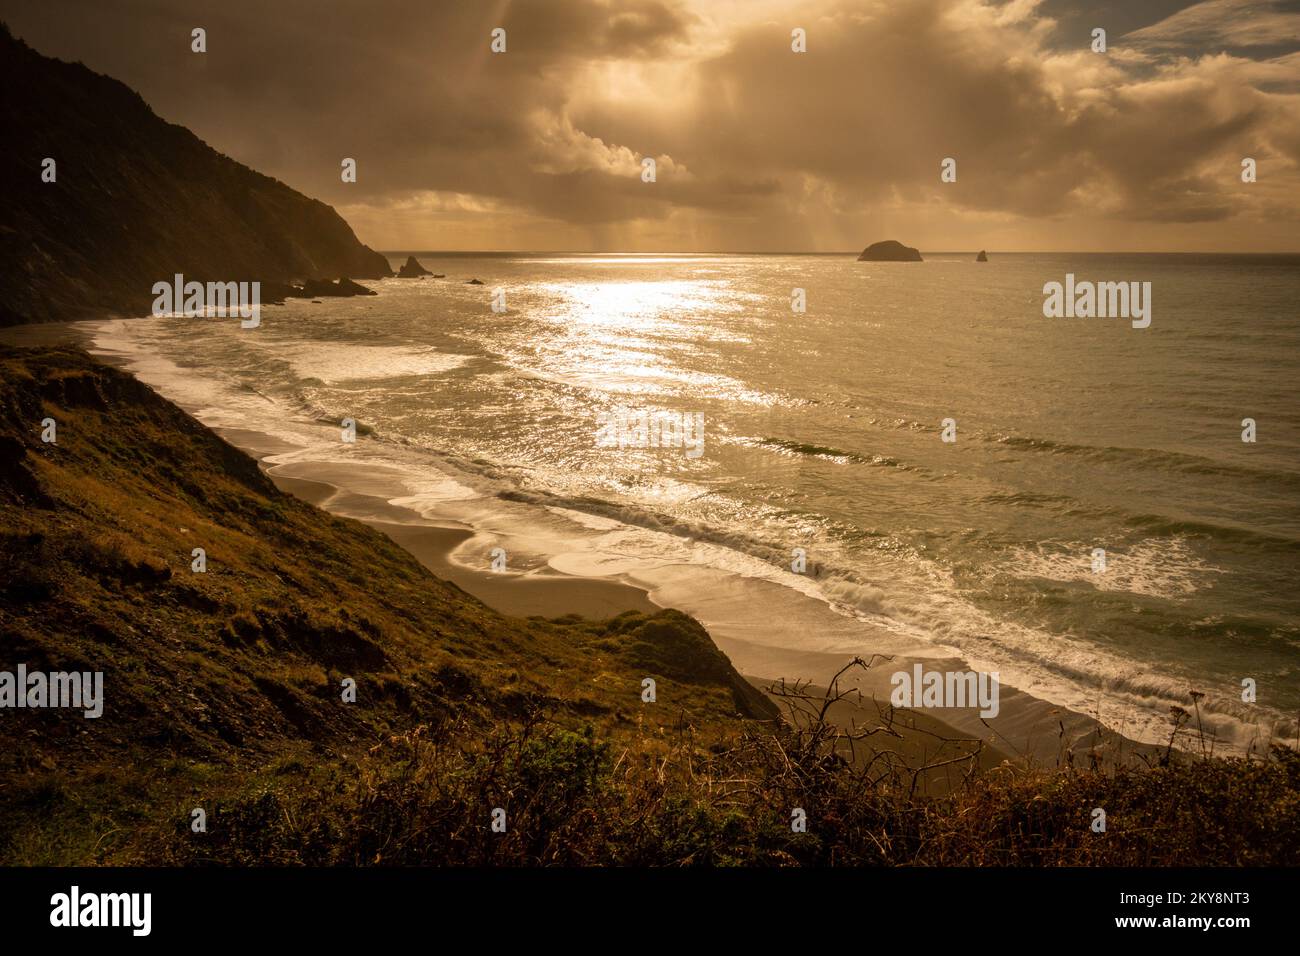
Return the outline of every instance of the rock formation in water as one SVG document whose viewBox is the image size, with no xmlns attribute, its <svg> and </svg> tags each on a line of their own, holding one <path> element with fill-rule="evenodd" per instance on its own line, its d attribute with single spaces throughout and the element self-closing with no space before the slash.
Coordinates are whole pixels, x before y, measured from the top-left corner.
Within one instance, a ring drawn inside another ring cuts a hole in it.
<svg viewBox="0 0 1300 956">
<path fill-rule="evenodd" d="M 914 248 L 906 246 L 895 240 L 886 240 L 870 244 L 857 259 L 859 261 L 919 262 L 923 260 L 918 250 Z"/>
<path fill-rule="evenodd" d="M 978 254 L 975 261 L 978 262 L 987 262 L 988 260 L 986 252 L 982 249 Z"/>
<path fill-rule="evenodd" d="M 362 295 L 378 295 L 375 291 L 367 288 L 345 277 L 341 277 L 335 282 L 328 280 L 308 280 L 301 289 L 289 294 L 288 297 L 297 298 L 330 297 L 344 297 Z"/>
<path fill-rule="evenodd" d="M 427 276 L 432 273 L 423 267 L 414 256 L 408 256 L 407 260 L 400 268 L 397 274 L 399 278 L 410 278 Z"/>
</svg>

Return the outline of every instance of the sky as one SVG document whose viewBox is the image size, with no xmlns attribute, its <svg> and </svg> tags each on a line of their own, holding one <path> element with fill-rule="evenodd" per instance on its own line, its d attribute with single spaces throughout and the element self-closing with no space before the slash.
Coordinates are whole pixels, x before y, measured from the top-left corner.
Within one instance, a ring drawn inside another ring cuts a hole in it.
<svg viewBox="0 0 1300 956">
<path fill-rule="evenodd" d="M 0 17 L 36 50 L 112 75 L 138 90 L 161 117 L 188 127 L 221 152 L 337 207 L 364 243 L 383 250 L 850 252 L 888 237 L 929 251 L 1300 251 L 1300 0 L 454 0 L 43 0 L 38 4 L 0 0 Z M 191 52 L 191 29 L 206 30 L 207 53 Z M 356 160 L 357 182 L 342 182 L 342 159 Z M 1255 159 L 1257 182 L 1241 182 L 1245 158 Z M 492 53 L 492 30 L 505 29 L 505 53 Z M 941 181 L 943 160 L 955 159 L 956 181 Z M 791 50 L 794 29 L 805 31 L 806 53 Z M 1092 50 L 1096 28 L 1106 30 L 1106 53 Z M 642 181 L 645 157 L 655 159 L 655 182 Z"/>
</svg>

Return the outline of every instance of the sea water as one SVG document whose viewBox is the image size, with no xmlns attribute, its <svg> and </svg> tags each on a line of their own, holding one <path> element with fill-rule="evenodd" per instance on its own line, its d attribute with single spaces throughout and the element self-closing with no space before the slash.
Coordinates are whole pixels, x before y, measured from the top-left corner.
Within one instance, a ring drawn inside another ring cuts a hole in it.
<svg viewBox="0 0 1300 956">
<path fill-rule="evenodd" d="M 877 652 L 959 657 L 1044 700 L 1096 715 L 1140 740 L 1164 739 L 1172 705 L 1191 709 L 1191 691 L 1224 747 L 1295 733 L 1300 701 L 1300 424 L 1300 258 L 1257 256 L 998 254 L 977 265 L 972 254 L 927 253 L 924 263 L 862 263 L 849 256 L 565 255 L 419 255 L 424 266 L 447 277 L 372 281 L 379 296 L 265 307 L 257 330 L 229 320 L 169 317 L 100 325 L 98 346 L 125 356 L 140 376 L 211 423 L 274 433 L 301 451 L 278 458 L 281 465 L 324 460 L 357 468 L 358 480 L 427 519 L 454 518 L 482 531 L 455 558 L 484 566 L 491 546 L 503 545 L 513 567 L 541 560 L 557 571 L 623 577 L 700 616 L 734 659 L 748 646 L 844 656 Z M 1097 281 L 1149 282 L 1149 322 L 1044 316 L 1044 287 L 1070 273 Z M 680 441 L 635 441 L 640 422 L 699 422 L 702 453 L 690 456 Z M 359 423 L 355 444 L 339 441 L 342 418 Z M 608 441 L 611 420 L 634 439 Z M 1244 419 L 1254 420 L 1255 441 L 1243 441 Z M 1242 700 L 1247 679 L 1258 697 Z"/>
</svg>

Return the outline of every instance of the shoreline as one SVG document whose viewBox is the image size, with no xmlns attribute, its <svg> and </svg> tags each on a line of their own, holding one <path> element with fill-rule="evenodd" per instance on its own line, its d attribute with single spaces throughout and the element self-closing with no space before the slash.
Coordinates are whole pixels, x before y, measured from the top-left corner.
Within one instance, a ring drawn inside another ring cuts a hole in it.
<svg viewBox="0 0 1300 956">
<path fill-rule="evenodd" d="M 632 583 L 560 573 L 543 566 L 517 575 L 467 568 L 451 559 L 455 547 L 473 537 L 476 531 L 455 521 L 435 522 L 378 497 L 349 491 L 327 480 L 328 468 L 322 464 L 313 478 L 280 474 L 263 460 L 277 450 L 258 433 L 218 427 L 213 431 L 255 457 L 277 487 L 327 511 L 361 521 L 390 537 L 437 577 L 449 581 L 498 612 L 512 616 L 557 618 L 575 615 L 591 619 L 603 619 L 627 611 L 657 612 L 666 608 L 653 600 L 647 590 Z M 967 755 L 984 770 L 1015 758 L 1015 749 L 1000 741 L 976 737 L 927 711 L 912 709 L 897 709 L 891 726 L 892 734 L 858 747 L 857 759 L 887 747 L 912 768 L 943 764 L 922 774 L 926 788 L 942 792 L 952 787 L 968 764 L 958 758 Z M 882 723 L 884 704 L 853 694 L 829 708 L 828 720 L 844 729 L 873 727 Z M 771 692 L 784 682 L 789 687 L 796 678 L 757 676 L 740 669 L 743 677 L 772 700 L 788 719 L 780 692 Z M 806 691 L 819 698 L 826 693 L 825 682 L 809 686 Z M 863 684 L 850 677 L 841 684 L 862 693 Z M 832 664 L 837 670 L 845 662 L 836 656 Z M 839 748 L 847 757 L 850 750 Z"/>
<path fill-rule="evenodd" d="M 466 568 L 449 559 L 455 547 L 474 536 L 474 530 L 454 522 L 421 524 L 417 513 L 388 504 L 378 497 L 354 494 L 319 477 L 309 478 L 277 474 L 258 460 L 278 488 L 327 511 L 329 503 L 340 500 L 347 505 L 336 512 L 361 521 L 389 536 L 436 576 L 451 582 L 502 614 L 521 617 L 539 616 L 551 618 L 574 614 L 593 619 L 611 617 L 628 610 L 652 613 L 662 609 L 647 598 L 646 591 L 629 584 L 565 575 L 538 568 L 522 574 L 485 572 Z M 216 433 L 251 455 L 253 449 L 241 445 L 230 429 L 216 428 Z M 388 520 L 403 517 L 408 520 Z"/>
<path fill-rule="evenodd" d="M 672 607 L 700 620 L 714 642 L 746 679 L 763 689 L 783 680 L 824 688 L 855 654 L 776 646 L 763 642 L 764 628 L 752 618 L 756 593 L 789 603 L 788 587 L 710 568 L 691 567 L 688 581 L 680 574 L 655 581 L 640 581 L 624 571 L 601 575 L 558 569 L 547 563 L 554 555 L 511 550 L 511 568 L 503 573 L 475 568 L 453 559 L 454 551 L 482 534 L 484 530 L 450 516 L 423 513 L 394 503 L 388 494 L 380 468 L 306 459 L 283 464 L 268 460 L 301 449 L 259 430 L 208 424 L 223 439 L 253 457 L 279 488 L 329 512 L 360 520 L 386 534 L 431 571 L 501 613 L 514 616 L 607 618 L 629 610 L 651 612 Z M 999 715 L 985 720 L 974 708 L 899 709 L 919 731 L 909 734 L 909 752 L 916 751 L 919 736 L 982 741 L 997 758 L 1049 766 L 1069 762 L 1077 751 L 1111 764 L 1164 748 L 1134 740 L 1091 715 L 1070 710 L 1002 683 Z M 891 673 L 922 663 L 930 670 L 969 670 L 973 665 L 938 646 L 924 656 L 888 654 L 901 645 L 886 631 L 874 629 L 869 669 L 856 669 L 841 680 L 841 686 L 863 695 L 861 706 L 836 705 L 845 725 L 866 720 L 879 723 L 877 707 L 889 707 Z M 97 348 L 92 328 L 102 320 L 0 328 L 0 342 L 19 346 L 68 345 L 85 350 L 98 360 L 134 375 L 130 359 Z M 809 620 L 833 638 L 839 630 L 862 647 L 862 624 L 846 621 L 821 601 L 799 594 Z M 176 400 L 185 411 L 197 417 L 199 410 Z"/>
</svg>

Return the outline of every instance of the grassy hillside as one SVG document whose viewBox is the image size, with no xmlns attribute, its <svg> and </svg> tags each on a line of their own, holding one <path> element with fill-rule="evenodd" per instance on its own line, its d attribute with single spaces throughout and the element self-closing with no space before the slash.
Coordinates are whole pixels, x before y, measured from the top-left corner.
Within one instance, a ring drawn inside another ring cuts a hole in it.
<svg viewBox="0 0 1300 956">
<path fill-rule="evenodd" d="M 786 698 L 804 719 L 782 726 L 772 703 L 738 675 L 696 621 L 673 611 L 596 622 L 506 618 L 432 575 L 384 535 L 280 493 L 251 460 L 134 379 L 71 349 L 0 350 L 0 670 L 103 670 L 105 703 L 100 719 L 62 710 L 0 709 L 0 863 L 630 863 L 634 864 L 1169 863 L 1297 862 L 1300 858 L 1300 760 L 1280 749 L 1271 761 L 1182 760 L 1149 769 L 1068 769 L 986 768 L 970 748 L 945 761 L 957 784 L 930 798 L 917 767 L 904 760 L 890 713 L 850 737 L 819 719 L 816 701 Z M 642 703 L 641 680 L 656 678 L 658 702 Z M 1089 828 L 1096 806 L 1108 812 L 1107 833 Z M 206 811 L 207 833 L 190 829 L 192 809 Z M 40 440 L 45 418 L 57 422 L 57 443 Z M 191 570 L 194 548 L 206 549 L 206 573 Z M 504 834 L 489 826 L 495 807 L 507 812 Z M 790 828 L 796 808 L 807 813 L 807 833 Z M 344 679 L 357 681 L 356 703 L 342 700 Z"/>
<path fill-rule="evenodd" d="M 12 787 L 57 766 L 61 777 L 101 768 L 111 772 L 153 759 L 250 766 L 305 749 L 318 755 L 363 751 L 388 735 L 451 720 L 473 727 L 542 710 L 557 721 L 606 729 L 683 721 L 732 730 L 732 715 L 772 717 L 775 708 L 736 674 L 699 625 L 681 614 L 627 615 L 599 625 L 506 619 L 430 573 L 385 536 L 357 522 L 337 518 L 278 491 L 251 460 L 129 376 L 72 351 L 0 352 L 0 625 L 1 669 L 104 671 L 106 704 L 103 718 L 86 720 L 79 712 L 14 710 L 0 716 L 0 773 Z M 641 704 L 641 680 L 648 675 L 659 679 L 657 704 Z M 340 682 L 348 676 L 359 684 L 356 704 L 343 703 Z M 41 442 L 41 421 L 57 421 L 57 443 Z M 193 548 L 206 550 L 207 572 L 191 571 Z M 12 816 L 0 826 L 0 845 L 15 838 Z"/>
</svg>

